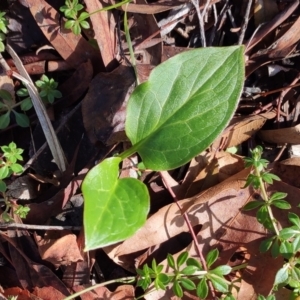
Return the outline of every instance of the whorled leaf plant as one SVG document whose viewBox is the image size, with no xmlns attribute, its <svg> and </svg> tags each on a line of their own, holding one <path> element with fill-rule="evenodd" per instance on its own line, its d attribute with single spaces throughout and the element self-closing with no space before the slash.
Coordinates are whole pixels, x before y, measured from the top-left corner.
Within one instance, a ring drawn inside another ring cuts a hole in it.
<svg viewBox="0 0 300 300">
<path fill-rule="evenodd" d="M 199 153 L 208 147 L 227 125 L 236 108 L 244 82 L 244 59 L 242 46 L 194 49 L 180 54 L 161 64 L 152 71 L 148 81 L 138 86 L 130 97 L 127 108 L 126 133 L 132 143 L 132 147 L 118 156 L 106 159 L 91 169 L 83 181 L 82 190 L 85 201 L 84 210 L 85 251 L 106 246 L 123 240 L 134 234 L 145 222 L 149 209 L 149 196 L 146 186 L 141 182 L 132 178 L 118 179 L 119 165 L 122 160 L 137 152 L 141 157 L 146 168 L 157 171 L 173 169 L 186 163 Z"/>
</svg>

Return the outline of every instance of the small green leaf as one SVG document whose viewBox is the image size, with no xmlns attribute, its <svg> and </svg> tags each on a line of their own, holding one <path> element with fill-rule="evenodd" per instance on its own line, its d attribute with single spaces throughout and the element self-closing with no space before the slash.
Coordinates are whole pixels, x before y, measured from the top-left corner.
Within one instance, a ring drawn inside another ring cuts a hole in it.
<svg viewBox="0 0 300 300">
<path fill-rule="evenodd" d="M 300 219 L 298 215 L 294 213 L 291 213 L 291 211 L 288 215 L 289 221 L 300 229 Z"/>
<path fill-rule="evenodd" d="M 287 194 L 287 193 L 280 192 L 276 192 L 272 194 L 270 198 L 270 201 L 277 200 L 281 200 L 286 198 Z"/>
<path fill-rule="evenodd" d="M 175 262 L 174 258 L 171 254 L 167 254 L 167 261 L 169 266 L 173 269 L 175 269 Z"/>
<path fill-rule="evenodd" d="M 10 167 L 14 173 L 18 174 L 23 172 L 23 170 L 24 170 L 22 165 L 18 164 L 12 164 Z"/>
<path fill-rule="evenodd" d="M 142 182 L 132 178 L 126 178 L 118 179 L 119 164 L 122 160 L 118 157 L 112 157 L 105 160 L 89 171 L 82 184 L 82 190 L 85 202 L 84 205 L 84 217 L 85 249 L 86 251 L 102 247 L 124 240 L 132 235 L 145 223 L 149 209 L 149 196 L 147 188 Z"/>
<path fill-rule="evenodd" d="M 243 208 L 243 210 L 248 211 L 248 210 L 252 210 L 261 206 L 265 203 L 261 201 L 250 201 L 252 202 L 248 202 Z"/>
<path fill-rule="evenodd" d="M 283 283 L 287 281 L 289 275 L 288 274 L 288 265 L 286 265 L 278 271 L 275 277 L 275 280 L 274 285 L 277 285 Z"/>
<path fill-rule="evenodd" d="M 8 177 L 10 172 L 9 171 L 9 167 L 5 165 L 6 166 L 2 166 L 0 169 L 0 179 L 4 179 Z"/>
<path fill-rule="evenodd" d="M 0 179 L 0 192 L 5 192 L 7 187 L 6 186 L 5 182 Z"/>
<path fill-rule="evenodd" d="M 22 101 L 20 106 L 21 110 L 26 111 L 30 110 L 31 109 L 33 105 L 31 99 L 32 98 L 27 97 L 29 98 L 27 98 L 23 100 Z"/>
<path fill-rule="evenodd" d="M 199 284 L 198 284 L 196 292 L 198 297 L 201 299 L 206 299 L 206 298 L 208 295 L 208 287 L 207 280 L 206 278 L 202 278 Z"/>
<path fill-rule="evenodd" d="M 261 207 L 260 208 L 257 212 L 257 218 L 258 222 L 262 224 L 266 222 L 266 221 L 269 216 L 268 211 L 266 206 L 265 205 Z"/>
<path fill-rule="evenodd" d="M 9 111 L 4 114 L 0 116 L 0 129 L 4 129 L 5 128 L 9 125 L 10 119 L 10 113 Z"/>
<path fill-rule="evenodd" d="M 269 238 L 265 240 L 264 240 L 261 242 L 259 250 L 263 253 L 268 251 L 271 247 L 274 240 L 274 237 L 270 237 L 272 238 Z"/>
<path fill-rule="evenodd" d="M 228 284 L 226 280 L 222 277 L 213 274 L 209 274 L 209 278 L 211 281 L 214 287 L 219 291 L 223 293 L 227 293 L 228 291 Z"/>
<path fill-rule="evenodd" d="M 244 83 L 244 48 L 239 46 L 228 47 L 204 48 L 192 50 L 179 54 L 156 67 L 151 73 L 148 81 L 138 86 L 131 95 L 127 107 L 126 132 L 133 145 L 132 149 L 124 153 L 124 158 L 135 151 L 139 153 L 146 167 L 153 170 L 169 170 L 180 166 L 186 163 L 210 145 L 226 126 L 234 113 Z"/>
<path fill-rule="evenodd" d="M 274 241 L 273 246 L 272 244 L 271 251 L 272 257 L 277 258 L 279 256 L 280 252 L 280 245 L 279 240 L 277 237 Z"/>
<path fill-rule="evenodd" d="M 14 114 L 16 119 L 16 123 L 20 126 L 23 127 L 29 127 L 30 122 L 28 116 L 24 114 L 19 113 L 14 110 L 12 110 Z"/>
<path fill-rule="evenodd" d="M 180 298 L 182 298 L 183 294 L 183 292 L 182 288 L 179 283 L 178 281 L 175 281 L 173 285 L 173 291 L 176 296 Z"/>
<path fill-rule="evenodd" d="M 284 258 L 289 259 L 293 256 L 293 245 L 288 241 L 282 241 L 280 245 L 279 252 L 280 250 L 280 253 Z"/>
<path fill-rule="evenodd" d="M 267 173 L 263 173 L 261 176 L 264 181 L 269 184 L 273 184 L 273 180 L 280 181 L 281 179 L 276 175 L 271 173 L 265 172 Z"/>
<path fill-rule="evenodd" d="M 208 253 L 206 259 L 208 269 L 209 268 L 210 268 L 212 264 L 216 261 L 219 255 L 219 253 L 218 249 L 214 249 L 212 250 Z"/>
<path fill-rule="evenodd" d="M 198 270 L 202 270 L 202 266 L 200 262 L 200 261 L 190 257 L 191 258 L 188 258 L 186 262 L 187 266 L 195 266 Z"/>
<path fill-rule="evenodd" d="M 187 290 L 195 290 L 196 288 L 196 287 L 195 283 L 191 280 L 187 278 L 180 278 L 179 281 L 181 283 L 182 287 L 183 287 Z"/>
<path fill-rule="evenodd" d="M 80 21 L 80 26 L 85 29 L 89 29 L 90 28 L 90 24 L 86 21 Z"/>
<path fill-rule="evenodd" d="M 287 201 L 283 200 L 274 200 L 272 201 L 272 205 L 273 205 L 278 208 L 281 209 L 290 209 L 291 207 L 291 206 Z"/>
<path fill-rule="evenodd" d="M 231 272 L 232 268 L 230 266 L 226 265 L 223 265 L 219 266 L 212 270 L 210 270 L 210 273 L 213 273 L 219 275 L 227 275 Z"/>
<path fill-rule="evenodd" d="M 26 88 L 22 88 L 20 89 L 16 92 L 19 97 L 25 97 L 29 96 L 28 90 Z"/>
<path fill-rule="evenodd" d="M 198 271 L 199 269 L 198 267 L 194 266 L 189 266 L 185 267 L 182 271 L 181 269 L 180 273 L 186 275 L 191 275 Z"/>
<path fill-rule="evenodd" d="M 79 15 L 78 19 L 81 23 L 81 21 L 86 19 L 89 18 L 90 14 L 89 16 L 89 13 L 85 12 L 83 12 Z"/>
<path fill-rule="evenodd" d="M 73 20 L 69 20 L 65 23 L 64 27 L 67 29 L 69 29 L 73 28 L 74 24 L 75 26 L 75 21 Z"/>
<path fill-rule="evenodd" d="M 188 252 L 186 251 L 181 253 L 180 254 L 178 257 L 176 263 L 177 261 L 177 267 L 179 267 L 183 265 L 186 261 L 188 257 Z"/>
<path fill-rule="evenodd" d="M 295 253 L 299 251 L 300 247 L 300 235 L 297 235 L 292 243 L 293 247 L 293 253 Z"/>
<path fill-rule="evenodd" d="M 279 236 L 284 240 L 290 239 L 291 238 L 295 235 L 300 234 L 300 229 L 296 228 L 298 227 L 292 226 L 294 227 L 285 228 L 281 230 Z"/>
<path fill-rule="evenodd" d="M 0 89 L 0 98 L 1 98 L 7 101 L 12 101 L 12 97 L 11 93 L 4 89 Z"/>
</svg>

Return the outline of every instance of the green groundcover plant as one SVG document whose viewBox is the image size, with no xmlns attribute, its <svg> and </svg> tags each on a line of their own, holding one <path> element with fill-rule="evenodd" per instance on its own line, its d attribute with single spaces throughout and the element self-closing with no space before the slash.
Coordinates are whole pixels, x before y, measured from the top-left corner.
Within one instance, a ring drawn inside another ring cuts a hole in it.
<svg viewBox="0 0 300 300">
<path fill-rule="evenodd" d="M 4 180 L 8 178 L 13 174 L 20 175 L 23 171 L 23 167 L 17 162 L 23 160 L 22 153 L 23 153 L 23 149 L 17 147 L 15 143 L 11 142 L 9 145 L 0 147 L 2 153 L 0 153 L 0 195 L 4 198 L 0 198 L 0 202 L 3 202 L 5 206 L 5 210 L 1 215 L 2 220 L 6 222 L 12 221 L 12 220 L 8 213 L 9 210 L 12 206 L 6 194 L 7 187 Z M 14 210 L 14 214 L 15 213 L 22 218 L 25 218 L 29 210 L 29 208 L 25 206 L 19 205 L 17 209 Z"/>
</svg>

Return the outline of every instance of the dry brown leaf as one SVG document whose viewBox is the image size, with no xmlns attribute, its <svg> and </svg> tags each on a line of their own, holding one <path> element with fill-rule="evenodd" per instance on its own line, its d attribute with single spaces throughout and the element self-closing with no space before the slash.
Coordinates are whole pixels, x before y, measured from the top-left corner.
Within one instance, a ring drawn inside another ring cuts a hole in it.
<svg viewBox="0 0 300 300">
<path fill-rule="evenodd" d="M 296 126 L 288 128 L 279 129 L 271 130 L 263 130 L 259 132 L 259 136 L 262 140 L 270 143 L 279 144 L 283 144 L 287 143 L 292 144 L 300 144 L 300 125 L 296 125 Z"/>
<path fill-rule="evenodd" d="M 32 300 L 32 295 L 28 290 L 24 290 L 19 287 L 11 287 L 13 288 L 9 288 L 5 289 L 4 293 L 3 293 L 5 297 L 14 296 L 18 296 L 17 300 Z M 1 297 L 0 299 L 2 300 Z"/>
<path fill-rule="evenodd" d="M 107 71 L 111 71 L 116 66 L 117 62 L 114 62 L 115 56 L 115 49 L 116 43 L 115 28 L 116 24 L 113 12 L 111 11 L 104 11 L 97 13 L 90 16 L 91 21 L 93 25 L 93 29 L 95 34 L 95 38 L 97 42 L 100 49 L 102 59 L 105 67 Z M 91 13 L 104 7 L 102 2 L 97 0 L 90 0 L 85 2 L 88 12 Z"/>
<path fill-rule="evenodd" d="M 34 288 L 33 293 L 35 295 L 41 299 L 45 300 L 48 299 L 62 300 L 65 299 L 65 295 L 64 295 L 60 292 L 51 286 L 46 286 L 41 288 L 37 287 Z"/>
<path fill-rule="evenodd" d="M 227 128 L 217 140 L 212 145 L 213 149 L 217 149 L 221 143 L 221 139 L 225 140 L 224 148 L 228 148 L 231 147 L 236 146 L 247 140 L 259 130 L 264 124 L 268 120 L 274 118 L 277 114 L 273 111 L 268 112 L 259 115 L 253 115 L 255 116 L 233 118 L 230 124 Z"/>
<path fill-rule="evenodd" d="M 71 263 L 75 263 L 79 261 L 84 261 L 80 253 L 76 240 L 76 235 L 60 232 L 58 234 L 53 234 L 53 232 L 47 232 L 43 238 L 36 235 L 35 237 L 38 245 L 38 249 L 42 259 L 46 260 L 50 262 L 57 268 L 63 265 L 70 265 Z"/>
</svg>

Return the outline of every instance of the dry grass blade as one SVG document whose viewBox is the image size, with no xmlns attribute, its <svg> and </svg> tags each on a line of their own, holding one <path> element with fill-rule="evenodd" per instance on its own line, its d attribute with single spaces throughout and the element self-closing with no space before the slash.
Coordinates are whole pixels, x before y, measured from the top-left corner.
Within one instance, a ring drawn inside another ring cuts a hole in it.
<svg viewBox="0 0 300 300">
<path fill-rule="evenodd" d="M 65 157 L 60 144 L 57 137 L 47 113 L 43 103 L 37 90 L 35 86 L 27 72 L 18 56 L 12 48 L 7 44 L 7 51 L 11 56 L 17 68 L 21 75 L 18 79 L 22 80 L 28 90 L 30 96 L 37 115 L 41 125 L 46 138 L 48 144 L 54 159 L 58 167 L 62 172 L 66 170 L 66 166 Z"/>
</svg>

